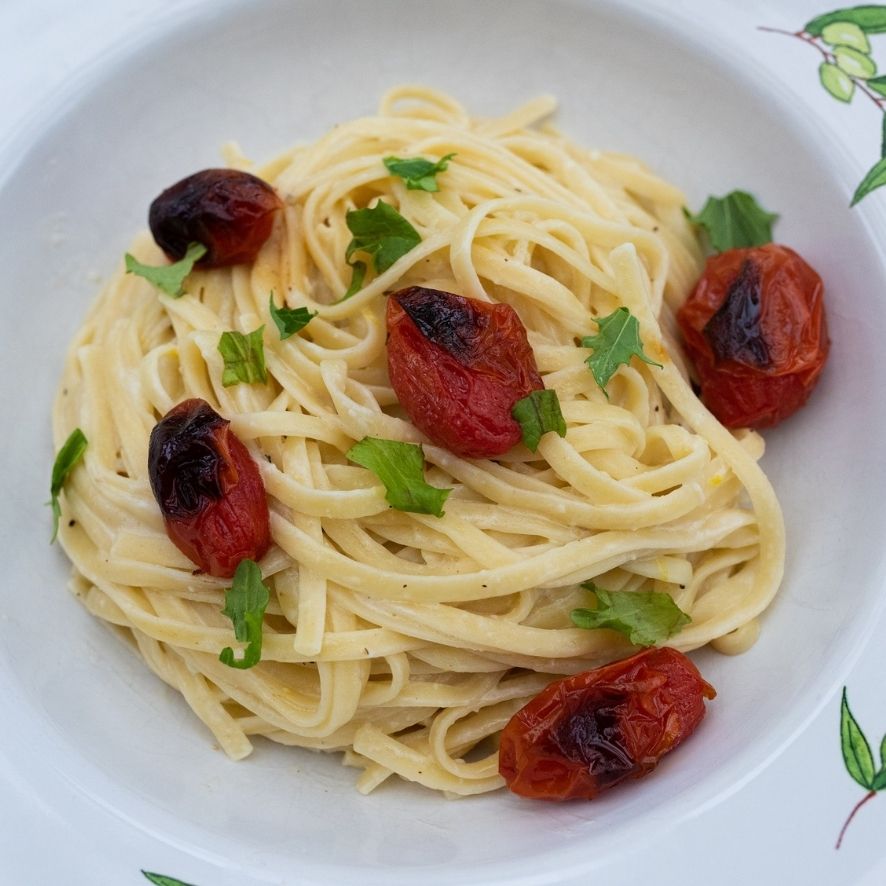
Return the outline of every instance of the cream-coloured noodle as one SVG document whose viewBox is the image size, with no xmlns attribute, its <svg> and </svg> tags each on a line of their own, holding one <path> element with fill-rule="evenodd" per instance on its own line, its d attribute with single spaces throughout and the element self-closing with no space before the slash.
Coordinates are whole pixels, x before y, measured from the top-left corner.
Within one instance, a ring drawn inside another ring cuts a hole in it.
<svg viewBox="0 0 886 886">
<path fill-rule="evenodd" d="M 778 502 L 756 462 L 764 447 L 756 433 L 730 434 L 701 406 L 684 377 L 671 333 L 673 313 L 699 274 L 703 255 L 682 213 L 683 195 L 632 158 L 583 149 L 541 123 L 555 104 L 542 98 L 501 119 L 472 120 L 454 100 L 425 88 L 405 87 L 386 94 L 377 115 L 338 126 L 314 145 L 293 149 L 256 172 L 275 186 L 287 206 L 255 264 L 192 273 L 184 298 L 163 297 L 145 280 L 118 270 L 93 308 L 71 349 L 55 411 L 56 444 L 78 425 L 90 440 L 85 459 L 66 483 L 61 541 L 74 563 L 73 590 L 92 613 L 123 628 L 155 673 L 181 692 L 230 757 L 246 757 L 257 734 L 288 745 L 344 752 L 344 763 L 362 768 L 357 787 L 368 792 L 392 774 L 452 794 L 474 794 L 501 787 L 494 737 L 518 708 L 556 676 L 581 671 L 632 652 L 620 634 L 572 627 L 570 611 L 590 601 L 578 584 L 591 578 L 607 589 L 666 591 L 693 620 L 668 643 L 684 651 L 708 644 L 731 654 L 755 641 L 759 615 L 777 591 L 783 567 L 783 526 Z M 386 372 L 384 293 L 413 283 L 514 306 L 523 322 L 546 386 L 557 391 L 568 426 L 566 439 L 548 433 L 534 455 L 520 445 L 494 461 L 468 461 L 427 443 L 399 409 Z M 270 589 L 261 664 L 247 671 L 224 666 L 218 652 L 233 642 L 232 623 L 221 612 L 228 581 L 200 575 L 169 540 L 148 483 L 148 436 L 159 417 L 187 397 L 202 397 L 228 419 L 259 465 L 269 498 L 274 545 L 260 565 Z M 344 458 L 351 444 L 367 435 L 423 443 L 429 483 L 453 489 L 442 519 L 390 509 L 375 475 Z M 420 233 L 423 241 L 349 300 L 336 303 L 348 286 L 346 212 L 379 199 L 392 203 Z M 664 369 L 634 361 L 614 375 L 605 397 L 588 368 L 577 337 L 596 333 L 595 320 L 624 304 L 639 318 L 645 349 Z M 221 331 L 251 331 L 263 324 L 269 383 L 222 387 Z M 385 156 L 438 158 L 456 152 L 436 194 L 410 190 L 381 163 Z M 267 312 L 269 293 L 320 313 L 303 332 L 282 342 Z M 145 234 L 132 247 L 140 261 L 161 265 L 163 254 Z"/>
</svg>

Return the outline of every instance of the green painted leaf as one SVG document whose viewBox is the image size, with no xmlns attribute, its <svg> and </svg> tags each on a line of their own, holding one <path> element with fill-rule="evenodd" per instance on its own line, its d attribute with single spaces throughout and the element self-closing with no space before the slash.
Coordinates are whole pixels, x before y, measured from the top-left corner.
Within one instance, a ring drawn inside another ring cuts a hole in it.
<svg viewBox="0 0 886 886">
<path fill-rule="evenodd" d="M 836 21 L 822 28 L 821 36 L 824 42 L 831 46 L 848 46 L 868 54 L 871 48 L 867 37 L 863 30 L 855 23 L 844 21 Z"/>
<path fill-rule="evenodd" d="M 195 264 L 206 252 L 206 247 L 198 243 L 191 243 L 188 247 L 185 256 L 179 261 L 169 265 L 153 266 L 142 264 L 129 253 L 125 253 L 125 260 L 126 272 L 141 276 L 157 288 L 176 299 L 184 294 L 184 281 L 191 272 Z"/>
<path fill-rule="evenodd" d="M 867 86 L 881 95 L 886 96 L 886 76 L 881 76 L 879 77 L 872 78 L 867 81 Z M 886 118 L 885 114 L 883 118 Z"/>
<path fill-rule="evenodd" d="M 353 236 L 346 252 L 346 259 L 349 263 L 356 252 L 365 253 L 371 257 L 377 273 L 382 273 L 390 267 L 400 258 L 421 242 L 421 237 L 415 229 L 398 211 L 388 204 L 380 200 L 374 207 L 350 211 L 346 215 L 346 223 Z"/>
<path fill-rule="evenodd" d="M 73 469 L 83 456 L 88 444 L 87 439 L 80 428 L 75 428 L 68 437 L 58 452 L 53 465 L 51 477 L 51 498 L 49 503 L 53 514 L 53 533 L 49 543 L 56 541 L 61 515 L 61 508 L 59 500 L 59 496 L 66 480 Z"/>
<path fill-rule="evenodd" d="M 437 517 L 443 517 L 443 505 L 452 490 L 436 488 L 428 484 L 424 477 L 424 458 L 421 446 L 403 442 L 365 436 L 345 454 L 348 459 L 375 473 L 386 489 L 386 500 L 396 509 L 409 512 L 431 514 Z"/>
<path fill-rule="evenodd" d="M 193 884 L 189 884 L 176 878 L 163 875 L 142 870 L 141 872 L 146 879 L 156 886 L 193 886 Z"/>
<path fill-rule="evenodd" d="M 240 669 L 249 669 L 261 660 L 263 616 L 269 601 L 269 588 L 262 582 L 261 571 L 255 562 L 249 559 L 244 559 L 239 563 L 233 579 L 232 587 L 226 591 L 225 606 L 221 613 L 232 619 L 235 639 L 248 644 L 241 658 L 236 658 L 232 647 L 225 647 L 218 657 L 222 663 L 228 666 Z"/>
<path fill-rule="evenodd" d="M 385 157 L 383 161 L 386 168 L 393 174 L 403 179 L 408 190 L 422 190 L 436 193 L 439 189 L 436 176 L 447 169 L 450 159 L 456 155 L 451 152 L 435 162 L 421 157 L 404 159 L 393 156 Z"/>
<path fill-rule="evenodd" d="M 300 307 L 295 309 L 283 308 L 276 308 L 272 291 L 269 300 L 269 312 L 279 332 L 281 340 L 285 340 L 305 327 L 316 314 L 305 307 Z"/>
<path fill-rule="evenodd" d="M 876 73 L 876 63 L 866 54 L 849 46 L 840 46 L 835 49 L 834 54 L 837 66 L 851 77 L 862 79 L 868 79 Z"/>
<path fill-rule="evenodd" d="M 886 769 L 881 769 L 874 777 L 871 787 L 871 790 L 880 791 L 886 788 Z"/>
<path fill-rule="evenodd" d="M 264 324 L 257 329 L 245 335 L 236 331 L 223 332 L 218 345 L 218 349 L 224 360 L 222 384 L 226 387 L 241 383 L 267 382 L 268 378 L 265 363 L 263 343 Z"/>
<path fill-rule="evenodd" d="M 840 9 L 815 17 L 805 25 L 804 30 L 812 36 L 822 36 L 825 27 L 835 23 L 850 23 L 854 24 L 867 34 L 886 32 L 886 6 L 880 5 L 862 5 L 855 7 Z"/>
<path fill-rule="evenodd" d="M 850 206 L 853 206 L 866 196 L 872 191 L 886 184 L 886 157 L 879 160 L 869 171 L 858 186 L 851 200 Z"/>
<path fill-rule="evenodd" d="M 828 93 L 839 101 L 850 102 L 854 94 L 855 84 L 849 76 L 835 64 L 824 62 L 819 67 L 820 82 Z"/>
<path fill-rule="evenodd" d="M 719 253 L 730 249 L 758 246 L 772 242 L 772 226 L 779 215 L 764 210 L 750 193 L 738 190 L 734 190 L 722 197 L 709 197 L 701 211 L 696 215 L 686 213 L 690 221 L 705 228 L 708 234 L 712 247 Z"/>
<path fill-rule="evenodd" d="M 886 114 L 884 114 L 882 119 L 881 130 L 881 157 L 886 157 Z"/>
<path fill-rule="evenodd" d="M 531 452 L 535 452 L 542 436 L 549 432 L 555 432 L 562 437 L 566 436 L 567 427 L 561 411 L 557 391 L 550 389 L 533 390 L 528 396 L 517 401 L 512 408 L 512 416 L 520 424 L 523 442 Z"/>
<path fill-rule="evenodd" d="M 682 611 L 668 594 L 656 592 L 608 591 L 598 587 L 590 581 L 582 583 L 582 587 L 594 593 L 597 599 L 597 609 L 576 609 L 571 612 L 572 621 L 579 627 L 586 629 L 607 628 L 621 632 L 633 645 L 650 646 L 662 642 L 674 634 L 691 621 L 690 617 Z"/>
<path fill-rule="evenodd" d="M 639 333 L 639 322 L 626 307 L 621 307 L 611 314 L 597 320 L 599 330 L 596 335 L 584 337 L 582 341 L 582 347 L 593 349 L 593 353 L 585 361 L 591 370 L 598 385 L 608 397 L 606 386 L 614 373 L 622 365 L 628 365 L 634 356 L 651 365 L 662 366 L 645 355 Z"/>
<path fill-rule="evenodd" d="M 874 760 L 868 742 L 849 708 L 846 690 L 844 686 L 841 707 L 841 717 L 840 726 L 841 748 L 845 765 L 849 774 L 855 781 L 868 790 L 872 789 L 875 772 Z"/>
</svg>

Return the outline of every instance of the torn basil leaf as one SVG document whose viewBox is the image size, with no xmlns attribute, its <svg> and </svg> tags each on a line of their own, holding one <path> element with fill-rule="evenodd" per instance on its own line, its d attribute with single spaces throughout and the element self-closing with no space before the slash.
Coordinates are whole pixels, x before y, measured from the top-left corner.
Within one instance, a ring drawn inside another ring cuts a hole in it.
<svg viewBox="0 0 886 886">
<path fill-rule="evenodd" d="M 421 446 L 403 442 L 371 437 L 365 437 L 347 451 L 346 458 L 374 472 L 386 489 L 386 499 L 391 506 L 402 511 L 430 514 L 439 517 L 443 516 L 443 504 L 452 490 L 436 488 L 428 484 L 424 477 L 424 458 Z"/>
<path fill-rule="evenodd" d="M 554 432 L 565 438 L 567 428 L 556 391 L 551 389 L 534 390 L 527 396 L 517 401 L 512 408 L 512 416 L 520 424 L 523 442 L 532 453 L 536 451 L 541 438 L 545 433 Z"/>
<path fill-rule="evenodd" d="M 195 264 L 207 251 L 206 247 L 198 243 L 190 243 L 184 257 L 178 261 L 169 265 L 153 266 L 142 264 L 129 253 L 125 253 L 125 260 L 126 272 L 141 276 L 157 288 L 174 298 L 178 298 L 184 294 L 184 281 L 191 272 Z"/>
</svg>

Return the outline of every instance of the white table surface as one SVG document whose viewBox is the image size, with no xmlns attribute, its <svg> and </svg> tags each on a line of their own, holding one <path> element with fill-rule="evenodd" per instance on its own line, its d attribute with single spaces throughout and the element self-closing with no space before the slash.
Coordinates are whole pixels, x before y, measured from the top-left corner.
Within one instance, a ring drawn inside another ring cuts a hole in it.
<svg viewBox="0 0 886 886">
<path fill-rule="evenodd" d="M 731 797 L 661 837 L 651 834 L 643 847 L 642 882 L 647 882 L 647 869 L 655 869 L 657 884 L 714 884 L 730 886 L 781 884 L 852 884 L 880 886 L 886 882 L 886 792 L 866 806 L 855 820 L 839 853 L 833 845 L 847 813 L 865 792 L 847 776 L 840 754 L 838 697 L 829 697 L 812 723 L 774 763 Z M 0 0 L 0 144 L 26 122 L 73 73 L 166 15 L 196 5 L 193 0 Z M 28 794 L 24 777 L 19 785 L 0 785 L 0 881 L 12 884 L 64 884 L 97 883 L 85 868 L 75 822 L 63 819 Z M 886 645 L 879 641 L 886 624 L 881 623 L 846 679 L 854 712 L 875 749 L 886 728 L 886 702 L 881 675 L 886 673 Z M 108 810 L 106 837 L 98 852 L 121 860 L 120 869 L 133 869 L 129 884 L 145 883 L 137 868 L 144 863 L 143 836 Z M 791 29 L 831 6 L 820 0 L 791 0 L 777 4 L 747 3 L 756 20 Z M 869 118 L 859 122 L 856 115 L 843 114 L 840 123 L 847 151 L 857 159 L 858 179 L 867 168 L 874 136 Z M 230 881 L 198 879 L 207 869 L 190 855 L 166 847 L 163 872 L 205 886 Z M 798 77 L 800 97 L 825 118 L 829 100 L 817 85 Z M 638 871 L 628 863 L 605 871 L 606 886 L 625 886 L 638 882 Z M 886 189 L 881 190 L 872 217 L 882 212 L 882 230 L 886 240 Z M 34 839 L 22 840 L 23 835 L 36 833 L 46 851 L 34 854 Z M 701 14 L 715 14 L 711 6 L 680 0 L 682 6 L 698 6 Z"/>
</svg>

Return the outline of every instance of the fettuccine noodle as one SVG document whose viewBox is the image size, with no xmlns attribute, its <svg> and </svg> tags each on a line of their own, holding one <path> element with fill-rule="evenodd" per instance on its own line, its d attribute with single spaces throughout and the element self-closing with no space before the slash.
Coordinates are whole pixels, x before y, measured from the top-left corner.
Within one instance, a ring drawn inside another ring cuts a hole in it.
<svg viewBox="0 0 886 886">
<path fill-rule="evenodd" d="M 571 609 L 588 605 L 587 579 L 611 590 L 667 592 L 693 620 L 667 643 L 685 652 L 706 644 L 732 654 L 751 644 L 783 574 L 784 536 L 779 504 L 757 463 L 764 447 L 758 434 L 727 432 L 702 406 L 685 377 L 673 335 L 673 314 L 699 275 L 704 257 L 683 214 L 684 196 L 631 157 L 585 150 L 542 123 L 555 104 L 541 98 L 500 119 L 473 119 L 451 98 L 423 88 L 403 87 L 386 94 L 377 115 L 338 126 L 324 137 L 255 170 L 235 151 L 230 159 L 270 182 L 287 204 L 255 264 L 191 273 L 184 298 L 171 299 L 120 267 L 93 308 L 71 347 L 55 411 L 56 443 L 79 425 L 90 441 L 83 463 L 66 483 L 61 540 L 74 565 L 73 591 L 93 614 L 121 628 L 153 670 L 184 697 L 230 758 L 246 757 L 254 735 L 305 748 L 344 752 L 344 763 L 361 768 L 357 787 L 367 793 L 393 774 L 455 796 L 500 788 L 495 737 L 514 712 L 553 679 L 626 656 L 634 647 L 612 630 L 579 630 L 570 620 Z M 546 387 L 557 391 L 569 429 L 565 438 L 547 433 L 535 454 L 519 445 L 495 461 L 468 461 L 427 443 L 399 409 L 385 369 L 385 293 L 412 284 L 513 305 L 524 324 Z M 226 418 L 259 465 L 269 499 L 274 546 L 260 564 L 271 593 L 260 665 L 241 671 L 219 662 L 219 651 L 233 643 L 231 621 L 221 613 L 228 581 L 199 574 L 168 538 L 147 478 L 148 439 L 153 426 L 171 407 L 189 397 L 202 397 Z M 366 435 L 424 444 L 428 483 L 452 490 L 442 518 L 392 510 L 375 475 L 344 458 L 349 448 Z M 348 300 L 338 301 L 349 285 L 347 211 L 372 205 L 380 197 L 418 229 L 423 241 Z M 639 319 L 644 349 L 663 369 L 634 360 L 615 374 L 604 395 L 585 362 L 589 352 L 576 344 L 620 305 Z M 221 331 L 250 332 L 263 324 L 269 383 L 222 386 Z M 455 153 L 436 193 L 410 190 L 381 163 L 387 155 L 436 158 Z M 267 313 L 270 292 L 282 303 L 319 313 L 301 333 L 282 342 Z M 131 249 L 142 262 L 162 265 L 165 256 L 146 234 Z"/>
</svg>

